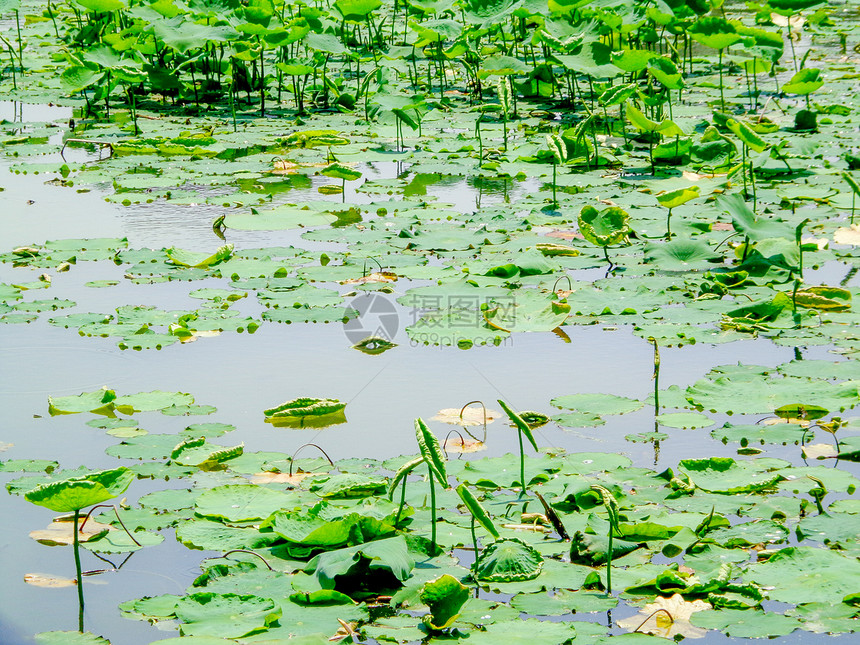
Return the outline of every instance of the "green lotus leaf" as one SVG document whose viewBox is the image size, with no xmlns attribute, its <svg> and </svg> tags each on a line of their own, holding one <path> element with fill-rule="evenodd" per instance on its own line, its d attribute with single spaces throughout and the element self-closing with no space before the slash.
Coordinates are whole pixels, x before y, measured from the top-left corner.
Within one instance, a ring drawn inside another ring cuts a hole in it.
<svg viewBox="0 0 860 645">
<path fill-rule="evenodd" d="M 409 576 L 416 563 L 409 553 L 405 537 L 400 536 L 375 541 L 353 547 L 326 552 L 313 558 L 305 568 L 305 572 L 313 574 L 323 589 L 336 589 L 338 584 L 348 586 L 357 582 L 367 582 L 366 578 L 381 576 L 380 580 L 385 580 L 402 584 Z"/>
<path fill-rule="evenodd" d="M 578 613 L 593 612 L 604 612 L 615 608 L 619 602 L 616 597 L 597 591 L 559 589 L 551 596 L 544 592 L 534 593 L 519 593 L 511 599 L 511 606 L 520 611 L 535 616 L 562 616 L 574 612 Z"/>
<path fill-rule="evenodd" d="M 679 464 L 681 469 L 688 474 L 696 487 L 708 492 L 723 494 L 735 494 L 760 491 L 774 488 L 776 484 L 784 479 L 782 475 L 769 469 L 768 465 L 758 466 L 755 461 L 747 462 L 740 462 L 730 458 L 712 458 L 708 459 L 697 459 L 681 460 Z"/>
<path fill-rule="evenodd" d="M 781 88 L 784 93 L 807 95 L 819 89 L 824 85 L 824 81 L 821 77 L 821 70 L 813 68 L 804 68 L 799 71 L 786 83 Z"/>
<path fill-rule="evenodd" d="M 579 393 L 581 394 L 566 395 L 554 398 L 550 401 L 554 406 L 579 412 L 596 415 L 602 415 L 625 414 L 640 409 L 644 403 L 640 401 L 616 395 L 599 393 Z"/>
<path fill-rule="evenodd" d="M 424 618 L 424 623 L 432 630 L 446 630 L 458 618 L 460 610 L 470 596 L 469 589 L 458 580 L 449 574 L 445 574 L 440 577 L 424 584 L 420 594 L 420 600 L 430 608 L 430 615 Z"/>
<path fill-rule="evenodd" d="M 684 271 L 703 270 L 713 266 L 714 261 L 723 259 L 718 254 L 714 253 L 709 245 L 704 242 L 687 238 L 677 237 L 671 241 L 662 243 L 647 243 L 645 249 L 645 261 L 651 263 L 658 269 L 664 271 Z"/>
<path fill-rule="evenodd" d="M 197 466 L 205 469 L 243 454 L 244 444 L 231 447 L 225 447 L 214 444 L 209 444 L 202 437 L 198 438 L 190 438 L 183 441 L 171 450 L 170 460 L 180 465 Z"/>
<path fill-rule="evenodd" d="M 230 485 L 218 486 L 205 490 L 195 500 L 195 512 L 200 516 L 217 519 L 229 522 L 242 522 L 265 519 L 278 509 L 284 508 L 296 503 L 296 499 L 291 495 L 253 484 L 245 485 Z"/>
<path fill-rule="evenodd" d="M 310 490 L 325 499 L 346 498 L 359 498 L 368 497 L 386 491 L 389 483 L 383 479 L 374 478 L 359 474 L 347 473 L 330 476 L 324 483 L 311 485 Z"/>
<path fill-rule="evenodd" d="M 607 535 L 600 535 L 585 533 L 577 531 L 571 540 L 570 553 L 571 562 L 591 566 L 598 566 L 607 563 L 609 554 L 609 539 Z M 612 545 L 612 560 L 616 559 L 645 546 L 640 543 L 614 538 Z"/>
<path fill-rule="evenodd" d="M 631 231 L 629 224 L 629 216 L 627 212 L 616 206 L 606 208 L 600 211 L 591 206 L 584 206 L 578 216 L 579 229 L 585 239 L 595 245 L 603 247 L 624 242 Z"/>
<path fill-rule="evenodd" d="M 781 222 L 757 216 L 749 207 L 740 194 L 733 195 L 721 195 L 717 197 L 717 205 L 731 215 L 734 228 L 748 237 L 753 241 L 757 241 L 769 239 L 776 237 L 794 240 L 795 232 L 792 227 Z"/>
<path fill-rule="evenodd" d="M 114 402 L 117 397 L 114 391 L 106 388 L 74 396 L 60 397 L 48 397 L 49 409 L 51 416 L 84 412 L 92 412 L 98 414 L 104 414 L 108 416 L 113 416 Z"/>
<path fill-rule="evenodd" d="M 234 248 L 232 244 L 228 244 L 218 248 L 215 252 L 211 254 L 192 252 L 172 247 L 165 250 L 169 258 L 170 263 L 178 266 L 198 268 L 207 268 L 228 260 L 231 256 Z"/>
<path fill-rule="evenodd" d="M 326 176 L 347 181 L 353 181 L 358 179 L 362 176 L 361 172 L 339 163 L 332 163 L 321 170 L 320 173 Z"/>
<path fill-rule="evenodd" d="M 327 502 L 306 511 L 276 511 L 262 524 L 260 528 L 270 528 L 282 537 L 292 543 L 308 547 L 332 549 L 361 544 L 380 538 L 389 537 L 394 531 L 393 527 L 386 521 L 356 513 L 347 513 L 340 516 L 330 517 Z"/>
<path fill-rule="evenodd" d="M 710 48 L 720 50 L 724 49 L 742 40 L 742 35 L 738 33 L 734 25 L 724 18 L 713 16 L 708 16 L 700 18 L 689 27 L 687 29 L 687 33 L 696 41 Z"/>
<path fill-rule="evenodd" d="M 846 381 L 836 384 L 828 382 L 792 377 L 769 379 L 761 377 L 750 380 L 730 377 L 721 377 L 714 380 L 702 379 L 686 389 L 685 396 L 692 403 L 706 410 L 742 414 L 765 414 L 783 406 L 802 403 L 819 406 L 829 410 L 843 410 L 858 404 L 858 385 L 856 381 Z"/>
<path fill-rule="evenodd" d="M 812 633 L 828 633 L 833 634 L 843 632 L 852 632 L 857 631 L 857 608 L 844 603 L 837 604 L 812 602 L 802 604 L 786 611 L 786 615 L 802 620 L 801 628 Z"/>
<path fill-rule="evenodd" d="M 469 637 L 470 645 L 497 645 L 502 642 L 508 645 L 570 645 L 579 634 L 586 636 L 586 642 L 592 642 L 595 633 L 603 633 L 600 629 L 592 629 L 591 624 L 582 622 L 555 622 L 539 620 L 535 618 L 528 618 L 511 621 L 497 622 L 487 626 L 484 630 L 472 632 Z"/>
<path fill-rule="evenodd" d="M 517 538 L 504 538 L 494 542 L 483 550 L 475 563 L 475 575 L 479 581 L 499 583 L 525 581 L 536 578 L 540 573 L 543 563 L 543 559 L 537 550 Z"/>
<path fill-rule="evenodd" d="M 189 520 L 179 524 L 176 528 L 176 540 L 190 548 L 225 552 L 234 549 L 257 549 L 264 548 L 282 540 L 276 533 L 262 533 L 255 528 L 239 528 L 226 526 L 220 522 L 205 520 Z"/>
<path fill-rule="evenodd" d="M 306 416 L 321 416 L 331 414 L 342 411 L 347 404 L 334 399 L 329 399 L 311 398 L 307 397 L 294 399 L 272 408 L 264 410 L 264 415 L 268 418 L 302 417 Z"/>
<path fill-rule="evenodd" d="M 730 117 L 726 122 L 726 127 L 745 144 L 752 150 L 756 152 L 762 152 L 766 149 L 767 145 L 765 141 L 759 137 L 755 130 L 747 124 Z"/>
<path fill-rule="evenodd" d="M 90 632 L 64 631 L 51 631 L 49 632 L 42 632 L 35 635 L 35 642 L 39 645 L 110 645 L 110 641 L 102 637 L 95 635 Z"/>
<path fill-rule="evenodd" d="M 188 393 L 157 391 L 153 391 L 121 396 L 115 399 L 114 404 L 119 412 L 130 415 L 135 413 L 161 410 L 176 405 L 190 405 L 194 403 L 194 397 Z"/>
<path fill-rule="evenodd" d="M 116 554 L 133 552 L 148 546 L 157 545 L 163 542 L 164 536 L 159 533 L 139 530 L 133 531 L 133 538 L 120 527 L 115 530 L 107 531 L 100 538 L 82 543 L 82 547 L 94 553 Z"/>
<path fill-rule="evenodd" d="M 199 592 L 183 596 L 176 604 L 175 615 L 181 622 L 180 631 L 183 636 L 214 636 L 230 638 L 238 638 L 264 630 L 283 615 L 279 605 L 271 599 L 253 595 L 219 594 L 208 592 Z"/>
<path fill-rule="evenodd" d="M 657 194 L 655 197 L 660 205 L 666 208 L 672 209 L 684 204 L 700 195 L 700 190 L 698 186 L 691 186 L 686 188 L 682 188 Z"/>
<path fill-rule="evenodd" d="M 846 556 L 832 550 L 803 546 L 786 548 L 771 556 L 767 561 L 749 569 L 743 576 L 743 579 L 769 588 L 768 595 L 772 600 L 790 603 L 823 602 L 831 604 L 839 604 L 844 596 L 857 590 L 860 583 L 860 564 L 855 558 Z"/>
<path fill-rule="evenodd" d="M 656 420 L 663 426 L 673 428 L 690 429 L 706 428 L 714 425 L 714 420 L 704 415 L 695 413 L 667 413 L 656 416 Z"/>
<path fill-rule="evenodd" d="M 124 466 L 113 470 L 93 472 L 86 475 L 40 485 L 25 493 L 25 498 L 32 503 L 48 508 L 56 512 L 78 511 L 86 507 L 106 501 L 124 492 L 135 478 L 134 473 Z"/>
<path fill-rule="evenodd" d="M 789 634 L 800 627 L 800 622 L 796 619 L 784 615 L 757 610 L 733 609 L 723 609 L 716 611 L 703 611 L 694 613 L 689 620 L 693 625 L 707 629 L 716 629 L 722 631 L 728 636 L 740 638 L 758 638 L 782 636 Z"/>
</svg>

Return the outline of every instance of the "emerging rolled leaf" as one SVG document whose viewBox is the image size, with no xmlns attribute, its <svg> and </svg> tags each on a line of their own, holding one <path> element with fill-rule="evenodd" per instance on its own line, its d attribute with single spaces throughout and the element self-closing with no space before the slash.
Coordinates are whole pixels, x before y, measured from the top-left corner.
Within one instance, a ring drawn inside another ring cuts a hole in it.
<svg viewBox="0 0 860 645">
<path fill-rule="evenodd" d="M 415 420 L 416 437 L 423 460 L 427 463 L 431 476 L 435 476 L 437 480 L 444 488 L 448 488 L 447 475 L 444 463 L 445 457 L 435 436 L 429 429 L 420 417 Z"/>
<path fill-rule="evenodd" d="M 458 494 L 476 521 L 495 538 L 499 539 L 499 534 L 491 519 L 483 507 L 464 484 L 460 484 L 456 490 Z"/>
<path fill-rule="evenodd" d="M 264 415 L 268 418 L 312 416 L 320 416 L 330 414 L 341 411 L 345 408 L 346 404 L 334 399 L 304 398 L 297 398 L 270 409 L 264 410 Z"/>
<path fill-rule="evenodd" d="M 393 494 L 397 487 L 408 474 L 424 461 L 423 455 L 408 461 L 405 463 L 398 469 L 390 483 L 388 490 L 388 496 L 390 500 L 393 496 Z"/>
<path fill-rule="evenodd" d="M 504 411 L 515 425 L 520 432 L 522 433 L 537 452 L 538 448 L 530 427 L 529 425 L 518 413 L 514 411 L 502 400 L 498 400 L 498 402 Z"/>
</svg>

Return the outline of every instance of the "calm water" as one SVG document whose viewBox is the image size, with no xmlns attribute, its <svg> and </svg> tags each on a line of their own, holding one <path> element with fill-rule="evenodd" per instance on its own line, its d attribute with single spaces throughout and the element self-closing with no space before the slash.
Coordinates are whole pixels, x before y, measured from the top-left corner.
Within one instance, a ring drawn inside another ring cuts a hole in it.
<svg viewBox="0 0 860 645">
<path fill-rule="evenodd" d="M 198 403 L 218 406 L 216 415 L 189 420 L 150 413 L 135 416 L 149 432 L 176 432 L 192 421 L 217 421 L 235 424 L 238 430 L 214 441 L 228 445 L 245 442 L 246 450 L 292 451 L 309 440 L 323 445 L 334 459 L 350 456 L 388 457 L 415 451 L 413 420 L 478 398 L 493 406 L 502 397 L 516 408 L 553 413 L 551 397 L 579 392 L 604 392 L 644 399 L 652 390 L 652 347 L 625 329 L 567 326 L 570 344 L 551 334 L 518 334 L 499 347 L 469 349 L 412 346 L 402 327 L 412 322 L 412 312 L 400 306 L 399 347 L 374 357 L 353 350 L 341 324 L 315 325 L 265 323 L 254 335 L 230 333 L 156 351 L 135 352 L 118 350 L 115 339 L 79 337 L 76 332 L 47 325 L 48 313 L 29 325 L 0 325 L 0 443 L 14 444 L 2 458 L 44 458 L 60 460 L 62 467 L 108 468 L 118 463 L 103 450 L 119 441 L 84 424 L 89 415 L 47 416 L 47 395 L 71 395 L 106 385 L 124 394 L 157 389 L 192 393 Z M 217 242 L 211 231 L 212 212 L 207 209 L 166 205 L 122 207 L 105 202 L 97 191 L 83 194 L 43 183 L 51 177 L 12 175 L 0 166 L 2 248 L 72 237 L 128 237 L 130 248 L 176 246 L 189 249 L 211 249 Z M 8 519 L 0 525 L 0 563 L 4 579 L 0 595 L 0 643 L 29 642 L 34 631 L 77 628 L 75 589 L 41 589 L 24 584 L 23 575 L 33 572 L 72 576 L 71 549 L 45 547 L 28 538 L 28 533 L 50 523 L 51 512 L 4 493 L 0 495 L 0 511 Z M 169 532 L 163 545 L 135 553 L 121 571 L 87 579 L 86 628 L 124 645 L 137 645 L 177 635 L 120 618 L 114 607 L 125 599 L 182 592 L 196 576 L 202 555 L 177 544 Z M 55 275 L 52 289 L 27 295 L 29 299 L 57 296 L 74 300 L 79 306 L 62 312 L 111 312 L 117 305 L 156 305 L 164 309 L 192 309 L 199 305 L 187 292 L 205 286 L 223 286 L 218 280 L 138 286 L 123 280 L 117 288 L 93 289 L 83 286 L 89 280 L 121 278 L 122 268 L 104 262 L 79 264 L 67 273 Z M 700 345 L 662 350 L 661 386 L 689 385 L 715 365 L 738 362 L 774 365 L 793 359 L 794 351 L 761 339 L 713 347 Z M 608 417 L 605 427 L 569 432 L 550 424 L 536 432 L 539 444 L 575 451 L 608 451 L 626 454 L 638 465 L 656 467 L 652 445 L 625 442 L 624 435 L 653 430 L 653 408 L 619 417 Z M 335 397 L 347 402 L 347 423 L 320 431 L 277 429 L 263 422 L 262 409 L 298 396 Z M 669 430 L 656 462 L 658 469 L 675 464 L 679 458 L 735 455 L 735 449 L 710 440 L 709 431 Z M 326 248 L 300 239 L 298 231 L 282 232 L 229 232 L 227 239 L 239 248 L 284 245 Z M 514 448 L 516 435 L 500 422 L 490 426 L 487 455 L 502 454 Z M 463 182 L 445 189 L 444 199 L 465 210 L 474 210 L 475 192 Z M 68 109 L 24 106 L 24 119 L 67 121 Z M 182 482 L 135 481 L 126 495 L 130 501 L 159 487 L 182 486 Z M 0 264 L 0 282 L 32 280 L 39 273 Z M 798 461 L 798 447 L 769 448 L 767 455 Z M 778 640 L 783 643 L 808 643 L 818 639 L 806 632 Z M 83 553 L 85 570 L 106 566 L 88 553 Z M 251 298 L 236 307 L 256 315 L 260 309 Z M 832 358 L 825 348 L 813 348 L 805 358 Z M 12 120 L 14 107 L 0 103 L 0 117 Z M 377 176 L 394 176 L 396 168 L 376 167 Z M 413 285 L 401 280 L 391 300 Z M 730 640 L 716 633 L 706 643 Z M 484 204 L 503 197 L 484 195 Z M 2 483 L 20 475 L 3 474 Z M 306 198 L 320 199 L 314 189 Z"/>
</svg>

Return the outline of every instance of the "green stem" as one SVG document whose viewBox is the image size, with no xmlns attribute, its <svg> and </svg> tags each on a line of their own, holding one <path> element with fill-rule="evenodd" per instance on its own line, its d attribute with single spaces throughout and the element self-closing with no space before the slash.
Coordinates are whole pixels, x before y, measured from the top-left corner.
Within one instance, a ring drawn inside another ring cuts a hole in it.
<svg viewBox="0 0 860 645">
<path fill-rule="evenodd" d="M 403 510 L 405 505 L 406 483 L 406 477 L 404 477 L 402 483 L 401 497 L 397 513 L 394 522 L 394 527 L 396 528 L 399 522 Z"/>
<path fill-rule="evenodd" d="M 432 548 L 435 554 L 436 548 L 436 500 L 434 478 L 432 471 L 430 471 L 428 466 L 428 473 L 430 482 L 431 500 L 431 538 Z"/>
<path fill-rule="evenodd" d="M 84 627 L 83 617 L 84 615 L 84 600 L 82 584 L 82 573 L 79 549 L 79 525 L 80 511 L 75 509 L 73 524 L 73 547 L 76 570 L 76 581 L 78 594 L 79 608 L 79 632 L 84 632 Z"/>
<path fill-rule="evenodd" d="M 522 432 L 518 428 L 518 433 L 520 456 L 520 473 L 522 489 L 522 497 L 526 497 L 526 485 L 524 465 L 524 449 L 522 436 Z"/>
<path fill-rule="evenodd" d="M 725 112 L 724 90 L 723 81 L 723 71 L 722 58 L 723 50 L 719 48 L 718 60 L 720 83 L 721 111 Z"/>
<path fill-rule="evenodd" d="M 475 529 L 475 525 L 476 523 L 474 515 L 472 515 L 470 527 L 472 540 L 473 541 L 474 549 L 475 560 L 472 566 L 474 568 L 477 561 L 478 555 L 478 544 Z"/>
</svg>

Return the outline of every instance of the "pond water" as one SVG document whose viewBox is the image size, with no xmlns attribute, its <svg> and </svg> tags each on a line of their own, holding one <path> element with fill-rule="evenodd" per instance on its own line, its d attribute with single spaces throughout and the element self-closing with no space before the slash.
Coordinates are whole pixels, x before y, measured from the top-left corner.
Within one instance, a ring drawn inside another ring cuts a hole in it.
<svg viewBox="0 0 860 645">
<path fill-rule="evenodd" d="M 48 416 L 46 397 L 72 395 L 106 386 L 122 394 L 157 390 L 190 392 L 198 404 L 217 406 L 217 414 L 197 420 L 234 424 L 228 445 L 244 442 L 246 451 L 269 450 L 291 453 L 307 442 L 319 443 L 334 460 L 350 457 L 388 458 L 416 452 L 413 420 L 478 399 L 495 409 L 500 398 L 516 409 L 556 414 L 549 400 L 562 395 L 586 392 L 607 393 L 644 400 L 653 392 L 653 348 L 626 325 L 565 326 L 566 339 L 551 332 L 517 333 L 500 343 L 468 349 L 418 344 L 404 331 L 421 313 L 396 301 L 407 289 L 433 282 L 403 279 L 392 284 L 393 292 L 374 295 L 396 314 L 384 323 L 397 347 L 376 356 L 353 350 L 354 336 L 344 324 L 264 324 L 254 333 L 230 333 L 148 351 L 121 350 L 113 338 L 81 337 L 73 330 L 50 325 L 46 313 L 30 324 L 0 324 L 0 444 L 12 444 L 2 453 L 3 459 L 55 459 L 65 467 L 112 468 L 118 461 L 104 452 L 118 440 L 86 425 L 80 415 Z M 3 250 L 68 238 L 127 238 L 129 249 L 177 247 L 205 252 L 222 243 L 213 234 L 212 222 L 224 209 L 209 205 L 176 205 L 166 201 L 126 206 L 104 200 L 113 191 L 94 187 L 86 193 L 48 183 L 56 174 L 11 174 L 9 160 L 0 161 Z M 36 572 L 58 574 L 69 571 L 69 549 L 44 547 L 27 536 L 48 521 L 48 512 L 5 493 L 0 496 L 0 560 L 5 579 L 0 592 L 0 644 L 31 643 L 34 632 L 76 628 L 78 607 L 75 589 L 44 589 L 23 583 L 25 574 Z M 177 634 L 123 618 L 115 608 L 123 600 L 169 593 L 182 594 L 198 574 L 202 552 L 192 551 L 169 538 L 160 547 L 134 553 L 121 569 L 86 578 L 85 628 L 124 645 L 142 645 Z M 676 466 L 679 459 L 738 456 L 738 444 L 717 442 L 709 433 L 730 417 L 711 413 L 714 426 L 693 430 L 661 428 L 669 437 L 657 443 L 627 441 L 626 437 L 655 430 L 654 407 L 648 404 L 633 413 L 610 417 L 598 428 L 566 429 L 552 422 L 534 431 L 539 445 L 575 452 L 612 452 L 628 456 L 634 465 L 660 470 Z M 123 268 L 106 261 L 80 263 L 65 273 L 52 273 L 52 292 L 77 303 L 62 314 L 110 311 L 121 305 L 149 305 L 168 310 L 192 310 L 200 304 L 188 294 L 195 289 L 226 286 L 221 279 L 141 285 L 123 279 Z M 797 349 L 753 338 L 718 345 L 702 344 L 660 348 L 660 388 L 690 386 L 716 365 L 750 364 L 774 367 L 797 358 L 835 360 L 829 344 Z M 543 186 L 536 180 L 493 182 L 484 187 L 456 176 L 429 185 L 426 193 L 462 213 L 526 199 Z M 276 428 L 264 422 L 262 410 L 299 396 L 330 397 L 346 402 L 346 423 L 323 429 Z M 319 254 L 343 251 L 346 245 L 303 239 L 304 228 L 285 231 L 226 231 L 226 239 L 236 250 L 294 246 Z M 71 108 L 0 102 L 0 118 L 22 124 L 52 122 L 58 126 L 51 143 L 62 141 Z M 348 183 L 342 200 L 348 204 L 370 203 L 374 198 L 359 189 L 365 181 L 413 177 L 409 166 L 392 160 L 357 164 L 363 179 Z M 499 421 L 490 426 L 485 457 L 517 451 L 517 435 Z M 151 433 L 178 432 L 189 419 L 145 412 L 139 424 Z M 847 265 L 833 260 L 804 274 L 808 284 L 839 284 Z M 158 488 L 185 487 L 184 481 L 139 480 L 125 494 L 129 503 Z M 42 271 L 0 263 L 0 284 L 36 280 Z M 316 188 L 329 180 L 313 176 L 310 185 L 289 191 L 288 200 L 297 203 L 322 199 Z M 763 455 L 804 464 L 799 445 L 768 445 Z M 835 637 L 798 632 L 772 640 L 783 645 L 831 641 Z M 258 318 L 265 309 L 250 297 L 232 306 L 243 315 Z M 569 269 L 572 281 L 602 279 L 605 269 Z M 69 161 L 97 163 L 97 152 L 78 149 L 68 151 Z M 86 553 L 85 569 L 114 568 L 125 556 L 103 563 Z M 586 615 L 582 619 L 606 622 L 636 611 L 624 606 L 611 615 Z M 701 641 L 709 645 L 733 640 L 712 631 Z M 88 281 L 118 280 L 116 287 L 93 289 Z M 858 464 L 842 463 L 837 467 L 859 476 Z M 381 322 L 372 318 L 362 321 L 368 332 Z M 350 286 L 322 283 L 345 294 Z M 860 287 L 860 275 L 841 286 Z M 433 428 L 441 437 L 448 428 L 438 423 Z M 57 162 L 55 152 L 39 161 Z M 19 475 L 3 473 L 3 484 Z M 848 645 L 850 634 L 835 638 Z M 339 195 L 327 198 L 337 206 Z"/>
</svg>

